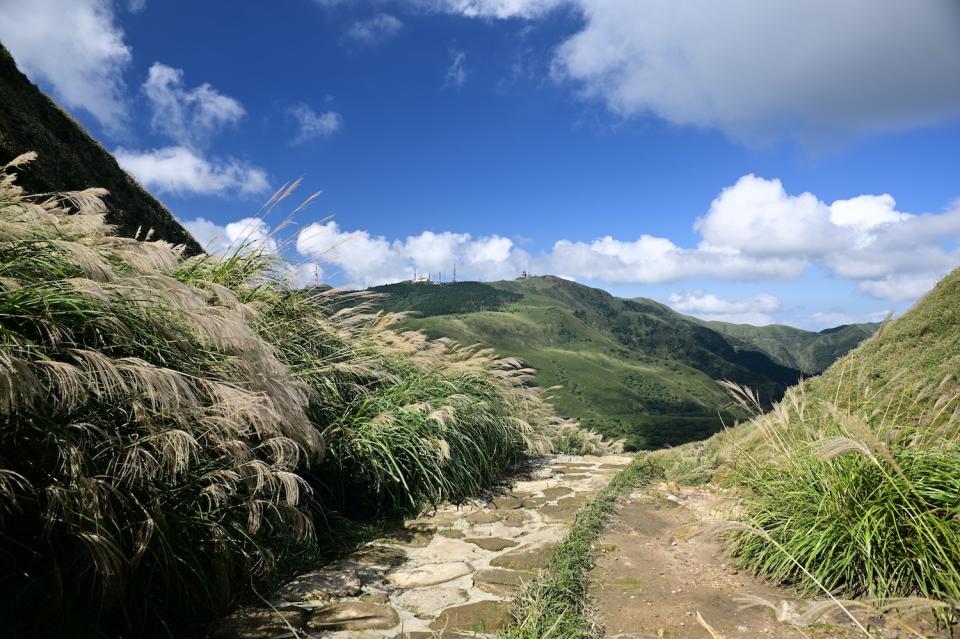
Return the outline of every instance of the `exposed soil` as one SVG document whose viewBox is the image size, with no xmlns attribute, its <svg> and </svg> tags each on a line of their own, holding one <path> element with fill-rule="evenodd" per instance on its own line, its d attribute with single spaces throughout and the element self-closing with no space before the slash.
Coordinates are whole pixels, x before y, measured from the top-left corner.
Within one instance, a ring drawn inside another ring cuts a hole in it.
<svg viewBox="0 0 960 639">
<path fill-rule="evenodd" d="M 695 639 L 731 639 L 737 637 L 768 637 L 772 639 L 839 639 L 866 636 L 837 606 L 819 606 L 829 610 L 811 625 L 803 615 L 819 603 L 802 599 L 789 590 L 768 584 L 733 567 L 718 541 L 696 534 L 706 528 L 706 522 L 724 519 L 728 509 L 724 500 L 708 490 L 661 485 L 634 493 L 620 505 L 617 518 L 599 542 L 600 556 L 591 577 L 590 602 L 608 639 L 688 638 Z M 917 629 L 918 620 L 883 618 L 857 613 L 858 621 L 876 637 L 931 637 L 948 636 Z"/>
</svg>

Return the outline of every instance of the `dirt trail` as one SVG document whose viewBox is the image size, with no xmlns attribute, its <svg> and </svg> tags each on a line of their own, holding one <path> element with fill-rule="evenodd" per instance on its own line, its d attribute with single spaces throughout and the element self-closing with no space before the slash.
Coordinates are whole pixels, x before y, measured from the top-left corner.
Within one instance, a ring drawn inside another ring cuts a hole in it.
<svg viewBox="0 0 960 639">
<path fill-rule="evenodd" d="M 516 590 L 549 562 L 554 544 L 564 537 L 576 513 L 633 458 L 625 456 L 589 457 L 556 456 L 529 476 L 517 478 L 509 492 L 461 507 L 449 506 L 407 522 L 404 529 L 391 537 L 376 540 L 342 560 L 301 575 L 284 585 L 264 605 L 240 609 L 224 621 L 214 635 L 217 639 L 343 638 L 348 639 L 444 639 L 491 636 L 511 622 L 510 601 Z"/>
<path fill-rule="evenodd" d="M 723 499 L 708 491 L 662 484 L 636 492 L 619 507 L 618 516 L 599 543 L 600 556 L 591 577 L 590 601 L 608 639 L 725 639 L 757 637 L 776 639 L 837 639 L 864 636 L 840 610 L 828 605 L 830 612 L 819 619 L 816 625 L 805 625 L 801 615 L 816 602 L 800 600 L 794 592 L 765 583 L 730 566 L 719 543 L 693 535 L 708 521 L 722 519 L 727 509 Z M 919 635 L 902 630 L 892 619 L 880 620 L 858 615 L 862 624 L 886 637 L 930 637 L 929 630 Z M 761 605 L 743 608 L 744 599 L 768 602 L 779 610 Z M 697 619 L 698 612 L 713 631 L 707 629 Z"/>
</svg>

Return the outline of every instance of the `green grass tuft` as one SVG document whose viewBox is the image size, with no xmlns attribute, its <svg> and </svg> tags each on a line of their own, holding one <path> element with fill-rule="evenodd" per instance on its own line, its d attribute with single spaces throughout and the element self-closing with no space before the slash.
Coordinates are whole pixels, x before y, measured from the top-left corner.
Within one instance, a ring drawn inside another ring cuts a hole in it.
<svg viewBox="0 0 960 639">
<path fill-rule="evenodd" d="M 640 457 L 616 475 L 609 485 L 578 513 L 567 536 L 555 547 L 554 554 L 547 568 L 516 597 L 514 604 L 515 623 L 500 635 L 502 639 L 581 639 L 598 636 L 598 629 L 588 613 L 585 602 L 588 574 L 594 563 L 595 554 L 594 545 L 606 527 L 618 499 L 649 482 L 660 473 L 659 467 Z"/>
</svg>

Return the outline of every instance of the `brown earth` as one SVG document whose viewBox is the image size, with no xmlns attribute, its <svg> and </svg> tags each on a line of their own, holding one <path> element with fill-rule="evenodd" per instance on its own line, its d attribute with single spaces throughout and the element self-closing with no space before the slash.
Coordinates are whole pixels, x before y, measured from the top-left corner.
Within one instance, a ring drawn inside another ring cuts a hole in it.
<svg viewBox="0 0 960 639">
<path fill-rule="evenodd" d="M 728 518 L 729 506 L 721 497 L 707 490 L 662 485 L 634 493 L 620 505 L 617 518 L 596 546 L 600 556 L 591 577 L 590 601 L 607 639 L 729 639 L 741 637 L 767 637 L 773 639 L 838 639 L 867 636 L 835 605 L 802 599 L 794 592 L 765 582 L 732 566 L 720 543 L 701 534 L 710 521 Z M 916 620 L 855 613 L 858 620 L 874 637 L 936 637 L 929 628 L 920 631 Z M 819 617 L 812 611 L 820 609 L 828 611 Z M 817 617 L 811 625 L 806 617 Z"/>
</svg>

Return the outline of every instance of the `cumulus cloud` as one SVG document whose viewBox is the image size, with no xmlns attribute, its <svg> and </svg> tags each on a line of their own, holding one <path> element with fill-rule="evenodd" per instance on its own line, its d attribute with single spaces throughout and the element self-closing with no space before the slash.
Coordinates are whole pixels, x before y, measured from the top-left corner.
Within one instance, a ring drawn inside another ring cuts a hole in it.
<svg viewBox="0 0 960 639">
<path fill-rule="evenodd" d="M 581 13 L 584 25 L 557 48 L 554 60 L 555 77 L 576 84 L 585 97 L 601 101 L 613 112 L 626 117 L 652 115 L 672 123 L 719 129 L 732 138 L 754 144 L 787 137 L 818 143 L 880 130 L 896 130 L 940 122 L 960 115 L 960 5 L 954 0 L 928 0 L 920 3 L 895 0 L 807 0 L 802 2 L 651 0 L 413 0 L 417 5 L 468 17 L 535 19 L 563 5 Z"/>
<path fill-rule="evenodd" d="M 919 4 L 893 0 L 807 0 L 803 2 L 759 2 L 755 0 L 732 0 L 725 2 L 679 2 L 675 0 L 579 0 L 586 26 L 559 47 L 556 59 L 557 75 L 579 83 L 585 95 L 600 99 L 614 112 L 627 116 L 652 114 L 675 124 L 717 128 L 734 138 L 753 143 L 788 136 L 817 141 L 835 136 L 905 128 L 939 122 L 960 114 L 960 6 L 953 0 L 930 0 Z"/>
<path fill-rule="evenodd" d="M 736 300 L 727 300 L 703 291 L 695 291 L 691 293 L 673 293 L 668 297 L 669 305 L 677 311 L 707 320 L 752 324 L 760 326 L 773 323 L 772 314 L 781 308 L 781 302 L 777 297 L 769 294 L 759 294 L 748 298 Z"/>
<path fill-rule="evenodd" d="M 559 240 L 548 250 L 533 256 L 517 248 L 509 238 L 497 236 L 475 238 L 466 233 L 428 231 L 401 239 L 390 239 L 361 230 L 346 232 L 333 222 L 309 225 L 298 235 L 297 248 L 302 255 L 338 266 L 350 281 L 361 286 L 408 279 L 416 272 L 450 272 L 455 262 L 461 278 L 494 279 L 515 277 L 523 270 L 542 274 L 561 273 L 568 278 L 616 284 L 660 284 L 695 279 L 768 281 L 800 278 L 811 267 L 854 282 L 866 296 L 893 301 L 915 299 L 960 262 L 960 205 L 938 214 L 911 214 L 897 210 L 894 198 L 889 194 L 863 195 L 827 203 L 810 193 L 788 194 L 779 180 L 747 175 L 720 193 L 693 226 L 701 237 L 695 246 L 682 247 L 668 238 L 644 235 L 636 239 L 621 239 L 608 235 L 589 241 Z M 741 315 L 740 322 L 767 323 L 774 310 L 771 298 L 759 297 L 729 302 L 699 292 L 673 301 L 686 312 L 717 317 Z"/>
<path fill-rule="evenodd" d="M 206 150 L 215 135 L 244 118 L 245 110 L 240 102 L 219 92 L 207 83 L 191 88 L 185 87 L 182 70 L 156 62 L 150 68 L 142 89 L 151 107 L 151 125 L 155 132 L 171 140 L 174 144 L 151 149 L 116 148 L 114 154 L 119 164 L 149 189 L 173 195 L 252 195 L 262 193 L 270 187 L 266 171 L 236 158 L 211 156 Z"/>
<path fill-rule="evenodd" d="M 383 42 L 398 34 L 404 26 L 403 22 L 394 16 L 386 13 L 379 13 L 369 18 L 352 23 L 346 32 L 347 37 L 355 42 L 368 46 L 374 46 Z"/>
<path fill-rule="evenodd" d="M 207 252 L 213 254 L 247 250 L 264 250 L 271 253 L 277 253 L 277 244 L 271 233 L 271 227 L 260 217 L 248 217 L 223 225 L 219 225 L 202 217 L 198 217 L 192 220 L 184 221 L 183 225 Z"/>
<path fill-rule="evenodd" d="M 298 253 L 315 261 L 336 266 L 351 284 L 365 287 L 408 279 L 417 274 L 444 272 L 446 277 L 451 277 L 454 266 L 460 278 L 489 280 L 514 277 L 518 274 L 517 267 L 529 262 L 529 256 L 508 238 L 493 236 L 474 238 L 468 233 L 436 232 L 428 231 L 401 239 L 389 240 L 382 236 L 375 236 L 364 230 L 344 231 L 333 220 L 325 223 L 310 224 L 302 229 L 297 238 L 296 245 Z"/>
<path fill-rule="evenodd" d="M 960 254 L 946 243 L 960 238 L 960 206 L 941 214 L 915 215 L 897 211 L 895 199 L 889 194 L 860 196 L 827 204 L 810 193 L 791 195 L 786 193 L 781 182 L 748 175 L 726 189 L 714 200 L 706 214 L 694 224 L 703 239 L 698 250 L 710 250 L 719 247 L 759 259 L 769 256 L 788 256 L 825 267 L 833 274 L 858 281 L 860 290 L 880 299 L 899 300 L 915 298 L 946 273 L 960 263 Z"/>
<path fill-rule="evenodd" d="M 171 146 L 145 151 L 129 150 L 122 147 L 115 149 L 114 155 L 121 167 L 135 177 L 145 187 L 158 192 L 176 195 L 222 195 L 230 193 L 249 195 L 262 193 L 270 187 L 265 171 L 232 158 L 209 158 L 189 148 L 181 146 Z"/>
<path fill-rule="evenodd" d="M 125 88 L 122 75 L 132 60 L 130 47 L 125 43 L 123 30 L 117 25 L 111 0 L 6 0 L 0 3 L 0 39 L 12 54 L 20 69 L 33 80 L 51 85 L 58 100 L 71 109 L 82 109 L 94 116 L 109 132 L 116 134 L 124 130 L 128 121 L 128 108 L 124 98 Z"/>
<path fill-rule="evenodd" d="M 297 134 L 291 142 L 293 144 L 300 144 L 313 139 L 330 136 L 342 127 L 342 117 L 339 113 L 332 111 L 318 113 L 305 104 L 297 104 L 289 109 L 288 113 L 296 122 L 299 129 Z"/>
<path fill-rule="evenodd" d="M 458 88 L 462 87 L 465 83 L 467 75 L 466 66 L 466 53 L 458 50 L 452 50 L 450 53 L 450 64 L 447 69 L 446 76 L 446 86 L 453 86 Z"/>
<path fill-rule="evenodd" d="M 184 86 L 182 70 L 155 62 L 150 68 L 142 89 L 151 105 L 151 125 L 153 129 L 181 145 L 202 148 L 207 146 L 212 136 L 226 126 L 234 124 L 244 117 L 245 111 L 240 102 L 219 92 L 206 82 L 192 89 Z"/>
</svg>

